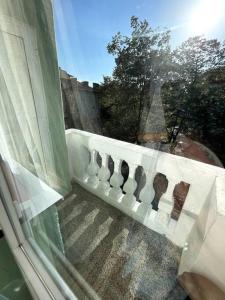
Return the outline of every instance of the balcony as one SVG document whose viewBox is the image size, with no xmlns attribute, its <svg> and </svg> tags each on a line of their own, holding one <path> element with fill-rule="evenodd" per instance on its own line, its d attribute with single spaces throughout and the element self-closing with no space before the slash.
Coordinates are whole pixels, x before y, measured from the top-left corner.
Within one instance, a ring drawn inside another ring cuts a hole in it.
<svg viewBox="0 0 225 300">
<path fill-rule="evenodd" d="M 225 227 L 225 173 L 224 169 L 209 165 L 185 158 L 154 150 L 74 129 L 68 129 L 66 133 L 71 179 L 74 183 L 74 197 L 64 200 L 58 205 L 61 226 L 67 254 L 72 259 L 76 250 L 79 246 L 76 242 L 76 235 L 79 228 L 83 234 L 89 225 L 93 223 L 93 236 L 97 238 L 92 240 L 93 250 L 98 246 L 101 240 L 114 230 L 111 237 L 111 251 L 106 249 L 98 250 L 98 260 L 101 261 L 101 257 L 108 250 L 113 257 L 112 251 L 115 244 L 120 245 L 116 251 L 122 253 L 125 236 L 127 231 L 126 224 L 132 224 L 138 228 L 138 236 L 131 230 L 133 238 L 129 241 L 135 240 L 135 237 L 148 236 L 148 245 L 146 252 L 152 244 L 155 260 L 162 258 L 160 253 L 164 253 L 172 267 L 173 271 L 171 276 L 173 284 L 178 273 L 191 270 L 204 274 L 224 289 L 223 279 L 225 275 L 223 250 L 225 245 L 221 238 Z M 186 183 L 189 187 L 184 204 L 180 205 L 180 210 L 175 218 L 173 212 L 176 205 L 173 195 L 174 187 L 181 182 Z M 167 188 L 161 196 L 157 207 L 151 204 L 155 196 L 154 179 L 157 174 L 164 174 L 168 182 Z M 75 234 L 69 236 L 66 225 L 72 220 L 71 209 L 79 215 L 87 205 L 90 211 L 83 215 L 78 223 L 84 224 L 77 228 L 71 225 Z M 84 278 L 88 280 L 89 265 L 98 269 L 89 256 L 87 266 Z M 108 216 L 96 221 L 96 217 L 99 213 L 104 215 L 104 211 Z M 177 257 L 177 262 L 171 262 L 170 252 Z M 139 243 L 146 243 L 145 238 L 140 238 Z M 124 162 L 126 162 L 126 175 L 124 176 Z M 69 208 L 69 200 L 74 206 Z M 139 256 L 136 252 L 136 259 L 140 260 Z M 62 213 L 64 207 L 68 212 Z M 109 275 L 105 269 L 105 277 Z M 127 221 L 122 221 L 122 227 L 120 218 Z M 99 228 L 95 227 L 97 221 Z M 118 241 L 114 239 L 117 235 Z M 103 237 L 96 237 L 103 234 Z M 83 195 L 80 200 L 79 195 Z"/>
<path fill-rule="evenodd" d="M 162 236 L 136 221 L 116 208 L 103 201 L 86 190 L 76 183 L 73 183 L 73 193 L 58 205 L 59 221 L 62 236 L 64 243 L 65 257 L 62 257 L 62 267 L 58 269 L 64 278 L 70 279 L 67 282 L 73 289 L 74 285 L 74 278 L 80 283 L 81 289 L 75 288 L 73 292 L 80 292 L 78 295 L 81 300 L 85 298 L 82 293 L 82 289 L 89 293 L 90 299 L 165 299 L 169 296 L 174 300 L 186 299 L 186 294 L 176 281 L 178 268 L 182 250 Z"/>
</svg>

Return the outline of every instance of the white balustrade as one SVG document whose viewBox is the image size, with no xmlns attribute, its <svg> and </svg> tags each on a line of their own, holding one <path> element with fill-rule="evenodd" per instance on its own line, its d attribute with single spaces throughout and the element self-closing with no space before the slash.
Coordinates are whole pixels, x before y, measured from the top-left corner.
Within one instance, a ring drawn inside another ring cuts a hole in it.
<svg viewBox="0 0 225 300">
<path fill-rule="evenodd" d="M 115 200 L 118 201 L 122 196 L 123 195 L 121 187 L 123 183 L 124 179 L 121 173 L 121 170 L 122 160 L 112 156 L 112 157 L 114 164 L 114 171 L 112 176 L 110 179 L 110 183 L 112 187 L 109 192 L 109 196 L 110 198 Z"/>
<path fill-rule="evenodd" d="M 122 205 L 125 207 L 129 207 L 130 205 L 131 209 L 134 205 L 136 200 L 136 198 L 134 195 L 134 193 L 137 187 L 137 183 L 135 179 L 135 174 L 137 167 L 137 165 L 133 164 L 129 164 L 129 176 L 125 184 L 124 185 L 123 190 L 126 194 L 123 196 L 121 204 Z"/>
<path fill-rule="evenodd" d="M 144 168 L 144 169 L 146 176 L 146 183 L 144 187 L 143 188 L 140 193 L 140 197 L 139 197 L 143 204 L 144 203 L 151 204 L 152 200 L 153 201 L 155 194 L 154 188 L 153 187 L 153 183 L 156 173 L 156 171 L 154 170 L 148 170 Z"/>
<path fill-rule="evenodd" d="M 110 185 L 108 179 L 109 181 L 110 175 L 110 171 L 108 166 L 109 156 L 108 154 L 99 152 L 101 153 L 99 153 L 102 159 L 102 165 L 98 172 L 98 176 L 99 180 L 98 190 L 104 194 L 108 194 L 108 193 L 110 189 Z"/>
<path fill-rule="evenodd" d="M 160 201 L 158 207 L 157 216 L 156 214 L 155 222 L 162 227 L 163 227 L 164 230 L 162 231 L 167 231 L 169 226 L 171 211 L 172 213 L 172 209 L 171 204 Z"/>
<path fill-rule="evenodd" d="M 153 182 L 156 174 L 155 170 L 149 169 L 151 170 L 144 168 L 143 166 L 146 177 L 146 181 L 145 185 L 141 191 L 140 194 L 139 199 L 141 200 L 141 204 L 139 206 L 137 210 L 137 214 L 145 218 L 146 222 L 154 222 L 154 219 L 156 215 L 156 211 L 152 210 L 152 204 L 151 204 L 154 198 L 155 194 L 155 192 L 153 186 Z"/>
<path fill-rule="evenodd" d="M 84 160 L 79 166 L 79 161 L 76 162 L 77 167 L 75 172 L 71 167 L 71 178 L 77 182 L 90 192 L 96 195 L 102 199 L 148 227 L 160 233 L 164 234 L 177 245 L 182 246 L 192 229 L 203 207 L 207 197 L 214 183 L 216 176 L 224 175 L 224 170 L 185 158 L 127 143 L 82 131 L 73 129 L 67 131 L 67 138 L 69 158 L 70 164 L 76 158 L 76 154 L 72 156 L 73 148 L 78 152 L 78 157 L 82 159 L 82 149 L 88 149 L 90 156 L 90 161 L 87 161 L 87 155 L 84 151 Z M 174 205 L 173 192 L 176 184 L 182 181 L 189 183 L 190 187 L 187 197 L 179 218 L 177 221 L 171 219 L 171 213 Z M 161 173 L 165 175 L 168 180 L 168 186 L 166 191 L 162 196 L 158 205 L 158 211 L 152 210 L 152 201 L 155 195 L 153 184 L 156 173 Z M 140 192 L 139 196 L 140 202 L 138 202 L 134 194 L 139 184 L 135 179 L 136 168 L 140 166 L 143 168 L 146 176 L 146 182 Z M 126 161 L 129 167 L 129 175 L 123 187 L 124 178 L 121 173 L 122 161 Z M 110 179 L 109 156 L 111 156 L 114 163 L 114 169 Z M 102 164 L 100 169 L 97 163 L 97 154 L 101 155 Z M 88 174 L 85 180 L 83 174 Z"/>
<path fill-rule="evenodd" d="M 158 227 L 163 228 L 162 231 L 172 233 L 174 229 L 176 222 L 177 221 L 173 222 L 171 218 L 171 213 L 173 209 L 174 204 L 173 193 L 175 186 L 178 182 L 176 182 L 172 179 L 169 177 L 167 177 L 168 183 L 167 189 L 165 193 L 162 196 L 159 203 L 158 208 L 157 214 L 155 218 L 155 222 L 157 223 Z"/>
<path fill-rule="evenodd" d="M 87 168 L 87 172 L 88 176 L 87 183 L 91 186 L 96 187 L 98 184 L 99 180 L 97 176 L 98 171 L 99 167 L 97 163 L 97 151 L 95 150 L 91 150 L 90 153 L 91 155 L 90 162 Z"/>
<path fill-rule="evenodd" d="M 169 177 L 167 177 L 168 182 L 168 186 L 166 192 L 162 195 L 161 200 L 162 200 L 168 203 L 169 202 L 173 207 L 173 192 L 176 184 L 180 182 L 179 180 L 175 181 L 175 180 Z"/>
</svg>

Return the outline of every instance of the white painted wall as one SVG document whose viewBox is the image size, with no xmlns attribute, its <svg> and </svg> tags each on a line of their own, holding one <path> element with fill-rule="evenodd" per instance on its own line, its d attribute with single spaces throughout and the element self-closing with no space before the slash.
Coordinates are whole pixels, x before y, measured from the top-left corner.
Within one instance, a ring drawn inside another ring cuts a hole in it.
<svg viewBox="0 0 225 300">
<path fill-rule="evenodd" d="M 202 275 L 210 279 L 215 283 L 223 290 L 225 291 L 225 239 L 224 237 L 225 229 L 225 177 L 221 176 L 216 179 L 215 184 L 212 189 L 209 197 L 203 208 L 201 213 L 189 236 L 186 246 L 183 251 L 181 262 L 179 268 L 179 275 L 186 271 L 191 271 Z"/>
</svg>

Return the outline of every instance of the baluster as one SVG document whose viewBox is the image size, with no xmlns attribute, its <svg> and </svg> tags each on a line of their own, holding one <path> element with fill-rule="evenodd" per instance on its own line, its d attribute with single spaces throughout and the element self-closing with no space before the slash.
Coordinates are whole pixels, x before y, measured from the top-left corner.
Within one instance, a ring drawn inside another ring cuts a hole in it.
<svg viewBox="0 0 225 300">
<path fill-rule="evenodd" d="M 110 172 L 108 167 L 108 163 L 109 155 L 105 153 L 100 153 L 102 152 L 98 153 L 101 155 L 102 161 L 102 165 L 98 173 L 99 181 L 100 179 L 99 183 L 98 188 L 102 193 L 106 194 L 108 193 L 110 188 L 110 184 L 109 184 L 108 180 L 110 177 Z"/>
<path fill-rule="evenodd" d="M 87 182 L 90 186 L 95 187 L 98 185 L 99 180 L 97 176 L 98 171 L 99 167 L 96 160 L 97 156 L 97 151 L 95 150 L 91 150 L 91 157 L 90 162 L 87 168 L 88 179 Z"/>
<path fill-rule="evenodd" d="M 170 221 L 170 217 L 173 207 L 173 201 L 174 203 L 173 196 L 173 191 L 175 187 L 175 182 L 169 178 L 168 179 L 168 185 L 167 190 L 162 196 L 158 206 L 158 212 L 156 218 L 155 217 L 156 222 L 165 228 L 169 229 L 168 228 Z"/>
<path fill-rule="evenodd" d="M 134 177 L 135 177 L 135 173 L 136 171 L 137 165 L 131 164 L 129 164 L 129 176 L 125 184 L 124 185 L 123 189 L 126 193 L 123 198 L 121 203 L 125 208 L 129 206 L 132 207 L 136 200 L 136 198 L 134 195 L 134 193 L 137 187 L 137 183 Z"/>
<path fill-rule="evenodd" d="M 110 179 L 110 183 L 112 186 L 112 188 L 110 190 L 109 195 L 112 200 L 116 200 L 120 199 L 123 194 L 121 189 L 120 187 L 123 183 L 124 178 L 123 177 L 121 173 L 121 170 L 122 160 L 117 158 L 112 157 L 112 158 L 114 162 L 114 172 L 111 178 Z"/>
<path fill-rule="evenodd" d="M 175 181 L 167 177 L 168 181 L 168 186 L 166 192 L 162 195 L 161 200 L 163 199 L 164 200 L 171 202 L 173 205 L 173 193 L 176 183 Z"/>
<path fill-rule="evenodd" d="M 169 224 L 171 211 L 172 211 L 172 206 L 171 204 L 160 201 L 158 207 L 159 208 L 157 212 L 157 214 L 155 218 L 156 223 L 162 226 L 164 227 L 162 228 L 167 228 Z"/>
<path fill-rule="evenodd" d="M 152 201 L 154 197 L 155 193 L 153 186 L 153 181 L 156 174 L 155 170 L 153 173 L 151 170 L 146 170 L 144 167 L 144 169 L 146 176 L 146 183 L 144 187 L 143 188 L 140 193 L 140 197 L 139 197 L 142 202 L 142 203 L 146 203 L 151 204 Z"/>
<path fill-rule="evenodd" d="M 153 181 L 156 174 L 156 172 L 144 168 L 144 169 L 146 176 L 146 183 L 142 190 L 141 190 L 139 198 L 142 201 L 138 208 L 138 214 L 142 216 L 146 216 L 147 213 L 149 215 L 152 210 L 152 206 L 151 202 L 153 201 L 155 194 L 155 192 L 153 186 Z M 154 214 L 155 210 L 151 213 Z"/>
</svg>

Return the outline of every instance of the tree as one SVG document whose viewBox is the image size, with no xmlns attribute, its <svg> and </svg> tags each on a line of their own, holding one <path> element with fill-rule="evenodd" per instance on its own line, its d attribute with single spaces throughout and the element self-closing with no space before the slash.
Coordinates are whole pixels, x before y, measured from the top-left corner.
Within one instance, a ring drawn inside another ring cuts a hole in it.
<svg viewBox="0 0 225 300">
<path fill-rule="evenodd" d="M 175 142 L 178 133 L 192 136 L 196 140 L 201 142 L 208 146 L 217 153 L 221 158 L 222 152 L 218 148 L 222 141 L 222 136 L 225 132 L 224 119 L 225 121 L 225 95 L 224 91 L 225 67 L 225 46 L 215 39 L 208 40 L 201 36 L 190 38 L 172 52 L 173 61 L 177 67 L 177 80 L 169 81 L 163 86 L 163 98 L 165 106 L 167 125 L 170 137 L 170 141 Z M 218 143 L 215 148 L 216 139 Z"/>
<path fill-rule="evenodd" d="M 130 36 L 124 36 L 119 32 L 113 37 L 111 42 L 107 46 L 108 53 L 115 57 L 115 66 L 112 77 L 105 77 L 102 86 L 102 97 L 101 101 L 102 113 L 104 124 L 105 133 L 113 137 L 127 140 L 133 142 L 137 141 L 138 132 L 142 131 L 144 126 L 151 102 L 156 83 L 163 82 L 168 76 L 169 71 L 171 71 L 171 53 L 169 45 L 170 36 L 169 31 L 161 31 L 153 30 L 146 20 L 142 21 L 133 16 L 130 23 L 132 32 Z"/>
<path fill-rule="evenodd" d="M 171 141 L 175 141 L 177 134 L 181 132 L 185 134 L 191 134 L 198 137 L 199 140 L 206 140 L 208 134 L 206 127 L 211 125 L 210 109 L 218 105 L 213 96 L 218 95 L 216 96 L 223 100 L 223 93 L 216 91 L 212 83 L 210 74 L 214 73 L 222 72 L 223 68 L 225 65 L 225 48 L 218 40 L 214 39 L 208 40 L 201 36 L 190 38 L 179 47 L 173 51 L 173 61 L 177 67 L 177 80 L 169 81 L 164 85 L 163 93 L 163 97 L 165 105 L 167 120 L 167 124 Z M 221 99 L 219 106 L 225 105 Z"/>
<path fill-rule="evenodd" d="M 224 152 L 225 144 L 225 44 L 215 39 L 207 39 L 202 36 L 191 37 L 174 50 L 170 50 L 170 32 L 166 30 L 162 31 L 152 29 L 146 20 L 142 21 L 133 16 L 131 20 L 131 36 L 124 36 L 119 32 L 113 37 L 107 48 L 108 53 L 115 57 L 115 67 L 111 77 L 104 77 L 104 81 L 101 87 L 102 91 L 101 106 L 103 125 L 103 133 L 115 138 L 131 142 L 138 142 L 138 133 L 142 133 L 147 122 L 157 123 L 157 103 L 163 101 L 163 108 L 165 116 L 169 143 L 175 144 L 178 133 L 185 134 L 211 148 L 221 159 L 225 164 L 225 156 Z M 153 103 L 155 108 L 150 110 Z M 153 112 L 150 119 L 149 112 Z"/>
</svg>

